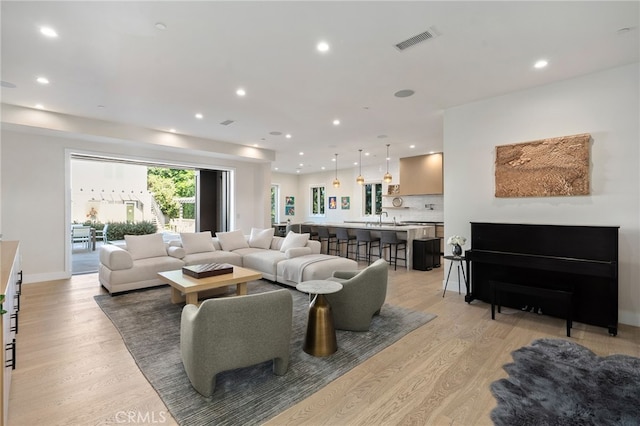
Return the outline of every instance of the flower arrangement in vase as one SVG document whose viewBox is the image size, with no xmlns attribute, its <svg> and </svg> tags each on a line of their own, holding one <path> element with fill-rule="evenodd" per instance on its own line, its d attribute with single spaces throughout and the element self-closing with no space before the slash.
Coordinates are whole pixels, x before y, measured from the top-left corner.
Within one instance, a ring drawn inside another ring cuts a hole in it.
<svg viewBox="0 0 640 426">
<path fill-rule="evenodd" d="M 466 238 L 462 236 L 456 235 L 452 235 L 454 236 L 449 237 L 447 243 L 447 244 L 452 246 L 452 254 L 455 256 L 461 256 L 463 251 L 462 246 L 466 244 Z"/>
</svg>

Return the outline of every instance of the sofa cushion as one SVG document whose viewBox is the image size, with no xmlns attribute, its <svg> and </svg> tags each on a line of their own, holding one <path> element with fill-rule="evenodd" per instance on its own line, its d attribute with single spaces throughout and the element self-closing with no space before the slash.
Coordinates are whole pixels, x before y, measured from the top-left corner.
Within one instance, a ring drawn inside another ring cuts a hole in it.
<svg viewBox="0 0 640 426">
<path fill-rule="evenodd" d="M 155 234 L 139 235 L 125 235 L 126 249 L 130 253 L 133 260 L 143 259 L 163 256 L 167 256 L 167 250 L 161 234 L 156 232 Z"/>
<path fill-rule="evenodd" d="M 235 230 L 237 231 L 223 232 L 217 232 L 216 236 L 221 244 L 222 250 L 228 251 L 232 251 L 241 248 L 248 248 L 249 246 L 245 237 L 241 230 Z"/>
<path fill-rule="evenodd" d="M 248 253 L 243 256 L 243 267 L 262 272 L 264 277 L 268 279 L 275 280 L 278 262 L 279 262 L 285 259 L 285 254 L 281 252 L 273 250 L 260 250 L 253 253 Z"/>
<path fill-rule="evenodd" d="M 215 248 L 213 244 L 211 231 L 202 231 L 204 232 L 190 233 L 181 233 L 180 236 L 182 242 L 182 246 L 185 250 L 185 254 L 201 253 L 202 252 L 215 251 Z"/>
<path fill-rule="evenodd" d="M 239 254 L 220 250 L 190 254 L 183 257 L 182 261 L 187 265 L 206 264 L 213 263 L 227 263 L 238 266 L 243 266 L 243 259 Z"/>
<path fill-rule="evenodd" d="M 269 249 L 274 235 L 274 228 L 261 229 L 259 228 L 252 228 L 248 242 L 250 247 L 255 248 Z"/>
<path fill-rule="evenodd" d="M 290 231 L 285 238 L 281 246 L 280 251 L 285 253 L 289 248 L 305 247 L 310 236 L 310 234 L 300 234 Z"/>
</svg>

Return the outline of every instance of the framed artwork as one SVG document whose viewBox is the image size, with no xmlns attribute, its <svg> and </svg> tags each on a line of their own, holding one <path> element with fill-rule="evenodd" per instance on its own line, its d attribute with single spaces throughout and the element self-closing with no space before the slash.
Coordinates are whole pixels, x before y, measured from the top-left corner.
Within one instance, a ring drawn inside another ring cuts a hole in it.
<svg viewBox="0 0 640 426">
<path fill-rule="evenodd" d="M 295 207 L 293 206 L 285 206 L 285 216 L 294 216 L 295 214 Z"/>
<path fill-rule="evenodd" d="M 350 208 L 350 197 L 348 196 L 345 196 L 341 197 L 341 209 L 345 210 L 349 210 Z"/>
<path fill-rule="evenodd" d="M 333 196 L 332 196 L 330 197 L 329 198 L 329 209 L 336 209 L 337 207 L 337 197 Z"/>
<path fill-rule="evenodd" d="M 495 197 L 517 197 L 577 196 L 590 194 L 590 179 L 589 174 L 590 154 L 589 150 L 591 137 L 589 133 L 576 135 L 551 138 L 496 147 L 495 176 Z"/>
<path fill-rule="evenodd" d="M 400 185 L 398 184 L 391 184 L 389 185 L 388 186 L 388 195 L 395 195 L 400 193 Z"/>
<path fill-rule="evenodd" d="M 295 197 L 293 196 L 286 196 L 285 199 L 285 205 L 288 206 L 294 206 L 295 204 Z"/>
</svg>

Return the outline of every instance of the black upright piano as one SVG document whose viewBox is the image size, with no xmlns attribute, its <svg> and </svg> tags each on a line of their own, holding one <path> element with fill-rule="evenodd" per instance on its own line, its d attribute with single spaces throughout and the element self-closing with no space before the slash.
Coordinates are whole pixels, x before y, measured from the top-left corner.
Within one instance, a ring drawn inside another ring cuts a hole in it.
<svg viewBox="0 0 640 426">
<path fill-rule="evenodd" d="M 466 252 L 467 266 L 470 270 L 470 280 L 465 300 L 469 303 L 475 299 L 492 303 L 491 282 L 508 283 L 533 289 L 526 294 L 505 294 L 500 296 L 500 303 L 505 306 L 520 308 L 527 305 L 540 306 L 544 314 L 563 317 L 565 310 L 557 301 L 535 296 L 535 289 L 545 289 L 539 293 L 555 290 L 572 293 L 573 321 L 599 326 L 606 327 L 611 335 L 617 335 L 618 313 L 618 226 L 578 226 L 471 222 L 471 249 Z"/>
</svg>

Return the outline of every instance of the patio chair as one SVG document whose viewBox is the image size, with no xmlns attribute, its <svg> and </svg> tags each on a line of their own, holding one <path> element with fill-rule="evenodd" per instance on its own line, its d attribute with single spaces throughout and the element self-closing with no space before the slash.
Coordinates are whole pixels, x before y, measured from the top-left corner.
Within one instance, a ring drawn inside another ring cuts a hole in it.
<svg viewBox="0 0 640 426">
<path fill-rule="evenodd" d="M 84 244 L 88 252 L 90 250 L 91 238 L 91 228 L 86 226 L 73 226 L 72 229 L 72 245 L 74 248 L 76 243 Z"/>
</svg>

